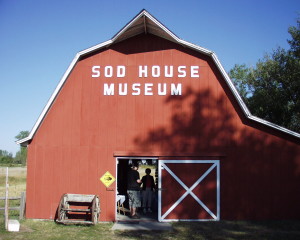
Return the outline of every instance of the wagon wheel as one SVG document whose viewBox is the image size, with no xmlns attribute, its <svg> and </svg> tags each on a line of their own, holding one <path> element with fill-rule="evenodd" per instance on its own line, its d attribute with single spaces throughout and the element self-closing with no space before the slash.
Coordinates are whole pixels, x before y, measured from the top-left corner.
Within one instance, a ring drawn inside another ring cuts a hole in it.
<svg viewBox="0 0 300 240">
<path fill-rule="evenodd" d="M 92 220 L 93 224 L 96 224 L 98 221 L 100 213 L 100 205 L 98 196 L 95 196 L 92 203 Z"/>
<path fill-rule="evenodd" d="M 98 196 L 96 196 L 96 200 L 97 212 L 97 221 L 99 220 L 100 214 L 100 210 L 101 212 L 100 207 L 100 201 Z"/>
<path fill-rule="evenodd" d="M 64 194 L 61 198 L 58 209 L 58 221 L 60 222 L 64 220 L 65 220 L 66 216 L 66 213 L 64 209 L 64 196 L 65 196 Z"/>
</svg>

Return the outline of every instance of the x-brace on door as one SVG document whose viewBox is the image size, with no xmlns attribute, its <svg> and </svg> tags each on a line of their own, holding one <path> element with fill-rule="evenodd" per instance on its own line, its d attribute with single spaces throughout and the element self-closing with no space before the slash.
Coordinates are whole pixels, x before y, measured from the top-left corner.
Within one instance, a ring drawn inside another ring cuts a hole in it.
<svg viewBox="0 0 300 240">
<path fill-rule="evenodd" d="M 212 220 L 216 221 L 220 219 L 220 169 L 219 160 L 159 160 L 159 167 L 158 198 L 159 204 L 158 215 L 159 221 L 207 221 Z"/>
</svg>

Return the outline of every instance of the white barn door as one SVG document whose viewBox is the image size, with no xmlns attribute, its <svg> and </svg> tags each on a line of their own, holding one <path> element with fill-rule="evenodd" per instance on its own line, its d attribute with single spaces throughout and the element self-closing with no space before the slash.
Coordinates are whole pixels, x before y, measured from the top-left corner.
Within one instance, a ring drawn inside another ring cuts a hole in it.
<svg viewBox="0 0 300 240">
<path fill-rule="evenodd" d="M 159 174 L 159 179 L 158 186 L 159 190 L 158 195 L 158 215 L 159 221 L 212 221 L 210 220 L 218 221 L 220 218 L 220 169 L 219 160 L 159 160 L 158 168 Z"/>
</svg>

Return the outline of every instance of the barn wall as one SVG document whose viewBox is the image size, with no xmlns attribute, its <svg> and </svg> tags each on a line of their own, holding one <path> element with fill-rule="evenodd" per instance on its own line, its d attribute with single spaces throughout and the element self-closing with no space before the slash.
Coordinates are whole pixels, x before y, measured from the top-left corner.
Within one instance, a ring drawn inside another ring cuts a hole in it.
<svg viewBox="0 0 300 240">
<path fill-rule="evenodd" d="M 54 219 L 60 196 L 65 193 L 99 194 L 101 201 L 101 221 L 115 220 L 115 183 L 108 190 L 98 179 L 108 170 L 115 176 L 115 157 L 117 153 L 148 156 L 189 158 L 202 159 L 220 159 L 221 175 L 221 219 L 257 219 L 280 218 L 297 218 L 300 212 L 300 194 L 298 190 L 300 179 L 300 148 L 299 142 L 288 141 L 277 134 L 245 120 L 222 78 L 208 57 L 152 35 L 139 35 L 81 59 L 76 65 L 46 116 L 28 148 L 27 213 L 27 218 Z M 164 77 L 143 79 L 138 77 L 138 65 L 147 65 L 200 66 L 200 79 L 188 77 L 182 79 L 175 76 L 169 79 Z M 132 96 L 130 92 L 125 96 L 119 96 L 116 91 L 115 96 L 103 96 L 103 82 L 112 83 L 154 83 L 154 96 Z M 92 77 L 91 69 L 93 65 L 112 66 L 125 65 L 127 70 L 125 78 L 104 78 L 103 74 L 97 78 Z M 157 96 L 155 83 L 182 83 L 182 96 Z"/>
</svg>

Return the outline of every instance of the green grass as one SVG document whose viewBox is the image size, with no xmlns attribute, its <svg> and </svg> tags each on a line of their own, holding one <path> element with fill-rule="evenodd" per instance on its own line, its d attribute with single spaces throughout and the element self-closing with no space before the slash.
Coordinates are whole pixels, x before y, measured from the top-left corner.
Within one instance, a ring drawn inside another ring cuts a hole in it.
<svg viewBox="0 0 300 240">
<path fill-rule="evenodd" d="M 111 231 L 113 223 L 100 223 L 95 226 L 65 225 L 57 224 L 51 221 L 43 221 L 27 220 L 21 221 L 21 231 L 17 233 L 9 232 L 5 232 L 3 218 L 0 221 L 0 240 L 28 239 L 33 240 L 63 240 L 74 239 L 78 240 L 109 239 L 113 240 L 126 239 L 141 239 L 145 240 L 168 239 L 180 240 L 187 239 L 191 240 L 195 239 L 204 240 L 204 239 L 221 240 L 243 239 L 252 240 L 293 240 L 300 239 L 300 221 L 231 221 L 209 222 L 187 222 L 173 223 L 173 232 L 143 231 Z"/>
<path fill-rule="evenodd" d="M 19 167 L 17 168 L 9 168 L 9 175 L 8 179 L 9 185 L 9 197 L 19 197 L 21 196 L 21 192 L 25 192 L 26 190 L 26 168 L 24 167 Z M 6 181 L 6 168 L 0 168 L 0 196 L 3 197 L 5 196 L 6 189 L 5 185 Z M 12 219 L 18 219 L 19 217 L 19 211 L 17 210 L 10 210 L 9 213 L 9 218 Z M 20 206 L 20 200 L 9 200 L 9 206 L 12 207 L 16 207 Z M 5 202 L 4 200 L 0 200 L 0 206 L 1 208 L 5 206 Z M 3 215 L 5 211 L 0 211 L 0 214 Z M 1 234 L 0 236 L 0 240 L 1 240 Z"/>
<path fill-rule="evenodd" d="M 9 176 L 8 179 L 10 187 L 12 186 L 21 184 L 26 183 L 26 176 Z M 1 183 L 5 183 L 6 181 L 6 177 L 4 176 L 0 176 L 0 181 Z M 4 187 L 4 184 L 3 185 Z"/>
<path fill-rule="evenodd" d="M 20 167 L 18 168 L 9 168 L 9 175 L 8 179 L 9 185 L 9 196 L 13 197 L 17 197 L 21 195 L 21 192 L 25 192 L 26 190 L 26 167 Z M 6 168 L 4 168 L 0 167 L 0 196 L 5 196 L 5 192 L 6 190 L 5 186 L 6 178 Z"/>
</svg>

